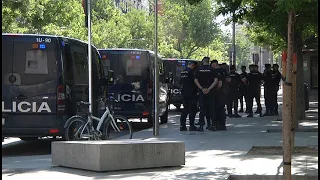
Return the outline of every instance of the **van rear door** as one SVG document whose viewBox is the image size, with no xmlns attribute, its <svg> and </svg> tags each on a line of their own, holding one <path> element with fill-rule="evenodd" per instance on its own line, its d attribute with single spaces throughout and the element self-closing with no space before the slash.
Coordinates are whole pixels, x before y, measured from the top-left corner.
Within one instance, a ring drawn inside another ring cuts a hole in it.
<svg viewBox="0 0 320 180">
<path fill-rule="evenodd" d="M 105 67 L 105 73 L 107 69 L 106 66 L 109 66 L 109 69 L 113 70 L 115 75 L 115 85 L 109 87 L 109 92 L 114 94 L 116 99 L 120 102 L 115 106 L 115 110 L 123 112 L 123 111 L 130 112 L 142 112 L 146 110 L 147 92 L 148 91 L 147 86 L 149 82 L 149 76 L 150 72 L 147 52 L 142 51 L 128 50 L 111 50 L 106 52 L 106 51 L 100 52 L 102 57 L 103 66 Z"/>
<path fill-rule="evenodd" d="M 13 54 L 14 42 L 13 44 L 14 37 L 12 36 L 2 36 L 2 125 L 6 124 L 6 122 L 10 121 L 8 114 L 5 112 L 12 109 L 12 83 L 15 79 L 12 73 L 12 64 Z"/>
<path fill-rule="evenodd" d="M 14 36 L 13 44 L 14 46 L 12 59 L 9 60 L 12 62 L 12 81 L 10 81 L 11 85 L 11 102 L 3 106 L 10 117 L 10 121 L 5 122 L 5 128 L 52 128 L 56 122 L 56 98 L 57 78 L 58 74 L 57 70 L 58 44 L 56 38 L 41 36 Z"/>
</svg>

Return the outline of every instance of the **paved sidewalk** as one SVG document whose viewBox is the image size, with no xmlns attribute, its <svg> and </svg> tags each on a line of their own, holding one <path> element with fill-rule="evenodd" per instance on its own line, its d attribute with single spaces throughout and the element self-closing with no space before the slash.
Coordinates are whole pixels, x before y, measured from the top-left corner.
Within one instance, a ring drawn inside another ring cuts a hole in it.
<svg viewBox="0 0 320 180">
<path fill-rule="evenodd" d="M 228 131 L 209 132 L 211 131 L 199 132 L 179 132 L 179 118 L 180 114 L 174 113 L 170 115 L 168 124 L 160 125 L 160 136 L 156 138 L 152 138 L 152 128 L 141 131 L 134 134 L 134 139 L 139 139 L 152 140 L 156 139 L 163 140 L 177 140 L 184 141 L 186 145 L 186 165 L 181 167 L 149 169 L 108 172 L 101 173 L 89 171 L 60 167 L 51 166 L 51 155 L 41 156 L 11 157 L 2 158 L 2 177 L 7 180 L 22 179 L 63 179 L 91 180 L 96 179 L 134 179 L 136 180 L 145 179 L 214 179 L 223 180 L 228 178 L 233 172 L 237 172 L 236 169 L 242 166 L 242 161 L 250 149 L 254 146 L 282 146 L 282 139 L 281 132 L 267 133 L 266 130 L 272 128 L 281 126 L 281 123 L 273 121 L 277 117 L 263 117 L 231 119 L 227 120 Z M 318 146 L 318 132 L 297 132 L 295 139 L 295 146 Z M 275 172 L 274 168 L 266 171 Z M 254 162 L 260 162 L 259 157 Z M 294 168 L 292 173 L 297 173 Z M 21 171 L 25 173 L 19 173 Z"/>
</svg>

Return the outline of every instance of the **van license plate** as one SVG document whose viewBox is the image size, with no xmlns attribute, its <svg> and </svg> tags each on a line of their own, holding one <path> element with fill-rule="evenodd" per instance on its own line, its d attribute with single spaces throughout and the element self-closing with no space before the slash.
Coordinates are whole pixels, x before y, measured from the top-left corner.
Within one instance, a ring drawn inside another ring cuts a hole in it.
<svg viewBox="0 0 320 180">
<path fill-rule="evenodd" d="M 2 118 L 2 125 L 6 124 L 5 123 L 5 118 Z"/>
</svg>

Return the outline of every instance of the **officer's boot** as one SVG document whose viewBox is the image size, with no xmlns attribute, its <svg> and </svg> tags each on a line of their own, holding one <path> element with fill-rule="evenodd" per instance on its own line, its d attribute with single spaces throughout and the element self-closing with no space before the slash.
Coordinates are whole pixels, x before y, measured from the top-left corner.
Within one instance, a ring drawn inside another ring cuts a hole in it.
<svg viewBox="0 0 320 180">
<path fill-rule="evenodd" d="M 189 130 L 190 131 L 197 131 L 197 127 L 193 125 L 190 125 Z"/>
<path fill-rule="evenodd" d="M 255 113 L 255 114 L 259 114 L 262 115 L 262 108 L 260 107 L 258 107 Z"/>
<path fill-rule="evenodd" d="M 187 131 L 187 127 L 185 126 L 180 126 L 180 131 Z"/>
<path fill-rule="evenodd" d="M 237 109 L 237 107 L 235 107 L 234 111 L 235 111 L 233 116 L 234 118 L 238 118 L 243 117 L 239 115 Z"/>
<path fill-rule="evenodd" d="M 204 130 L 203 125 L 200 125 L 198 129 L 197 130 L 201 132 L 205 131 Z"/>
<path fill-rule="evenodd" d="M 271 113 L 270 112 L 269 108 L 266 108 L 266 113 L 263 114 L 263 116 L 270 116 Z"/>
</svg>

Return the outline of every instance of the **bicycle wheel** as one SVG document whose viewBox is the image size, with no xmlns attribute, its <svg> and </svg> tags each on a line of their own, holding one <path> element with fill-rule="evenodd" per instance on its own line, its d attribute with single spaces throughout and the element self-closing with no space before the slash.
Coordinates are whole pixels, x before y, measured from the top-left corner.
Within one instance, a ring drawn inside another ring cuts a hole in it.
<svg viewBox="0 0 320 180">
<path fill-rule="evenodd" d="M 65 130 L 65 138 L 67 141 L 80 140 L 90 140 L 90 131 L 88 126 L 85 126 L 86 122 L 87 121 L 83 118 L 79 117 L 74 117 L 68 124 Z M 81 133 L 82 131 L 82 135 Z"/>
<path fill-rule="evenodd" d="M 132 139 L 132 133 L 133 133 L 131 124 L 130 123 L 127 118 L 123 116 L 115 115 L 114 117 L 113 115 L 114 121 L 110 120 L 112 119 L 110 117 L 103 128 L 103 132 L 102 139 L 106 140 L 111 139 Z"/>
</svg>

